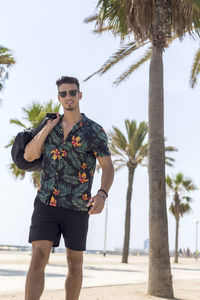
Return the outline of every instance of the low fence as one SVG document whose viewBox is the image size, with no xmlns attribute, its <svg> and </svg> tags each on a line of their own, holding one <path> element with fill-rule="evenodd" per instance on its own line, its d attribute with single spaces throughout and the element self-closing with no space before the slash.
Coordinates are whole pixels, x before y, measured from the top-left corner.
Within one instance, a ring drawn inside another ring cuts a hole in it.
<svg viewBox="0 0 200 300">
<path fill-rule="evenodd" d="M 30 246 L 26 246 L 12 245 L 0 245 L 0 251 L 30 251 L 31 249 L 31 247 Z"/>
</svg>

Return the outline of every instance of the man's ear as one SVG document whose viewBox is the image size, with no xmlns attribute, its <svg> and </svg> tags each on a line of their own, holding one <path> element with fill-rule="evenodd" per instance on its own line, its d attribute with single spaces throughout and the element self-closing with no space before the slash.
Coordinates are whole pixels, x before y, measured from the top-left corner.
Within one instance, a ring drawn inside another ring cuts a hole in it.
<svg viewBox="0 0 200 300">
<path fill-rule="evenodd" d="M 58 95 L 57 94 L 58 101 L 61 102 L 60 100 L 60 96 Z"/>
<path fill-rule="evenodd" d="M 79 100 L 83 99 L 82 98 L 82 92 L 79 92 Z"/>
</svg>

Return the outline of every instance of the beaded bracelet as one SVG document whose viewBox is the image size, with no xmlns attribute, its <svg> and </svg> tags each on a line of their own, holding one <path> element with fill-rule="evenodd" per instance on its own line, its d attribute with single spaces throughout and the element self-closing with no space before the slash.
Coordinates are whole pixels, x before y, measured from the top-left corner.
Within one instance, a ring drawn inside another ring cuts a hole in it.
<svg viewBox="0 0 200 300">
<path fill-rule="evenodd" d="M 102 194 L 101 192 L 97 192 L 97 196 L 98 195 L 104 199 L 105 202 L 106 199 L 106 195 Z"/>
<path fill-rule="evenodd" d="M 102 192 L 101 191 L 106 195 L 106 199 L 108 197 L 108 193 L 103 189 L 99 189 L 98 192 Z"/>
</svg>

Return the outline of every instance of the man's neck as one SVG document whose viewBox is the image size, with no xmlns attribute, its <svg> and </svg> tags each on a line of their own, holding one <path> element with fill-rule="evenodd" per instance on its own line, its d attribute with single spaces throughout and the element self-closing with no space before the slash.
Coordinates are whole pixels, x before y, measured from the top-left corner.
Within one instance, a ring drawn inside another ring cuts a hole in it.
<svg viewBox="0 0 200 300">
<path fill-rule="evenodd" d="M 68 125 L 72 125 L 73 123 L 73 125 L 81 120 L 83 117 L 80 112 L 81 111 L 66 111 L 65 109 L 63 119 L 62 121 L 67 125 L 68 123 Z"/>
</svg>

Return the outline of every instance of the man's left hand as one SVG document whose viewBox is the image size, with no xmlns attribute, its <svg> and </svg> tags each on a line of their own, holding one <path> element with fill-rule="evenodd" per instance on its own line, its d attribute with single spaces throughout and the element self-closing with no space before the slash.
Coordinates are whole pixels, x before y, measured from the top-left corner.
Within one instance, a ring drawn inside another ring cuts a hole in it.
<svg viewBox="0 0 200 300">
<path fill-rule="evenodd" d="M 91 214 L 97 214 L 101 213 L 102 209 L 103 210 L 105 203 L 105 201 L 102 196 L 98 195 L 96 195 L 90 199 L 87 205 L 87 207 L 93 206 L 92 207 L 89 211 L 88 213 Z"/>
</svg>

